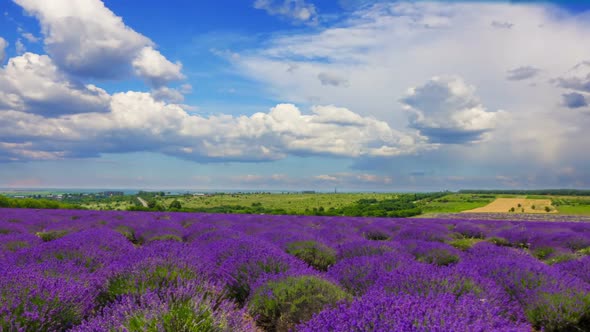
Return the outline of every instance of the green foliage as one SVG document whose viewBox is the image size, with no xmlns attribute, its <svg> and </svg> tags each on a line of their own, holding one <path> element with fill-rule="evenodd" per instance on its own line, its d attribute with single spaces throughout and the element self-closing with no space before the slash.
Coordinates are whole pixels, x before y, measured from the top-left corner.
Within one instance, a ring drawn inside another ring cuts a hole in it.
<svg viewBox="0 0 590 332">
<path fill-rule="evenodd" d="M 0 207 L 11 208 L 20 208 L 43 209 L 82 209 L 82 207 L 78 205 L 70 204 L 52 200 L 44 199 L 22 198 L 11 198 L 1 195 L 0 196 Z"/>
<path fill-rule="evenodd" d="M 234 281 L 227 286 L 227 293 L 228 297 L 234 300 L 238 305 L 243 306 L 250 295 L 251 290 L 250 287 L 250 282 L 263 274 L 279 274 L 285 272 L 289 269 L 289 266 L 284 263 L 268 257 L 265 261 L 254 261 L 246 263 L 239 267 L 235 274 L 233 275 Z"/>
<path fill-rule="evenodd" d="M 141 245 L 145 242 L 143 238 L 141 237 L 137 237 L 135 232 L 131 227 L 123 225 L 122 225 L 115 227 L 115 231 L 119 232 L 120 233 L 124 236 L 132 243 L 136 245 Z"/>
<path fill-rule="evenodd" d="M 444 249 L 432 249 L 426 253 L 417 255 L 416 259 L 421 262 L 438 265 L 439 266 L 445 266 L 453 264 L 459 262 L 459 257 L 448 250 Z"/>
<path fill-rule="evenodd" d="M 322 244 L 320 244 L 314 241 L 300 241 L 298 242 L 293 242 L 287 246 L 287 253 L 288 253 L 304 261 L 314 268 L 320 271 L 327 271 L 328 267 L 332 265 L 336 262 L 336 254 L 335 250 Z"/>
<path fill-rule="evenodd" d="M 99 305 L 104 305 L 115 300 L 118 296 L 126 294 L 140 295 L 149 290 L 161 290 L 170 287 L 181 285 L 184 281 L 193 279 L 197 277 L 196 273 L 190 269 L 184 268 L 171 264 L 163 264 L 151 269 L 144 268 L 138 271 L 121 273 L 112 277 L 108 280 L 104 291 L 99 294 L 98 299 Z"/>
<path fill-rule="evenodd" d="M 394 199 L 377 200 L 375 199 L 363 199 L 359 200 L 354 204 L 344 207 L 336 211 L 337 215 L 352 216 L 381 217 L 396 217 L 398 218 L 409 217 L 421 214 L 421 210 L 414 202 L 418 200 L 432 196 L 441 196 L 438 192 L 437 194 L 412 194 L 398 195 L 398 197 Z"/>
<path fill-rule="evenodd" d="M 534 303 L 529 304 L 525 310 L 526 316 L 535 329 L 549 332 L 568 331 L 590 331 L 590 294 L 582 293 L 569 294 L 562 292 L 563 293 L 543 294 L 539 300 Z"/>
<path fill-rule="evenodd" d="M 5 242 L 4 247 L 5 249 L 13 252 L 19 250 L 19 249 L 29 247 L 29 243 L 28 243 L 24 241 L 10 241 L 6 243 Z"/>
<path fill-rule="evenodd" d="M 581 255 L 586 256 L 590 255 L 590 247 L 586 247 L 586 248 L 581 249 L 577 251 L 577 254 Z"/>
<path fill-rule="evenodd" d="M 511 246 L 510 242 L 506 239 L 498 237 L 491 237 L 486 240 L 498 246 Z"/>
<path fill-rule="evenodd" d="M 55 230 L 51 231 L 44 231 L 35 233 L 35 235 L 39 237 L 42 241 L 47 242 L 60 238 L 68 234 L 68 230 Z"/>
<path fill-rule="evenodd" d="M 190 301 L 180 301 L 171 303 L 167 311 L 161 312 L 158 316 L 148 319 L 142 314 L 140 314 L 130 317 L 124 325 L 127 331 L 132 332 L 157 332 L 161 331 L 172 332 L 204 332 L 223 331 L 222 327 L 217 324 L 214 319 L 210 308 L 205 306 L 197 307 Z"/>
<path fill-rule="evenodd" d="M 325 309 L 325 307 L 334 305 L 340 301 L 350 299 L 350 296 L 339 287 L 327 281 L 315 276 L 302 276 L 298 277 L 289 277 L 285 279 L 276 281 L 271 281 L 259 288 L 254 295 L 251 300 L 248 307 L 249 313 L 256 318 L 258 325 L 266 331 L 290 331 L 299 323 L 307 321 L 315 314 Z"/>
<path fill-rule="evenodd" d="M 170 241 L 183 242 L 183 240 L 180 236 L 172 234 L 164 234 L 166 235 L 162 235 L 151 237 L 148 241 L 148 242 L 159 241 Z"/>
<path fill-rule="evenodd" d="M 548 258 L 551 254 L 555 252 L 555 249 L 552 247 L 540 247 L 538 248 L 537 248 L 532 252 L 533 256 L 537 258 L 542 260 Z"/>
<path fill-rule="evenodd" d="M 449 242 L 450 245 L 454 247 L 463 251 L 469 250 L 475 244 L 482 241 L 482 239 L 474 238 L 462 238 L 460 239 L 456 239 Z"/>
<path fill-rule="evenodd" d="M 547 260 L 546 259 L 546 263 L 550 265 L 562 262 L 573 260 L 577 258 L 577 256 L 573 254 L 568 253 L 564 253 L 552 257 Z"/>
<path fill-rule="evenodd" d="M 374 241 L 385 241 L 390 239 L 390 235 L 382 231 L 376 230 L 372 230 L 365 233 L 364 232 L 364 237 L 369 240 Z"/>
<path fill-rule="evenodd" d="M 175 200 L 171 202 L 169 206 L 169 209 L 179 210 L 182 209 L 182 205 L 179 200 Z"/>
<path fill-rule="evenodd" d="M 25 300 L 10 313 L 12 322 L 8 321 L 2 312 L 0 312 L 0 331 L 16 331 L 14 328 L 14 323 L 26 328 L 22 331 L 48 332 L 57 331 L 65 331 L 73 325 L 79 324 L 82 320 L 81 314 L 76 305 L 69 303 L 63 303 L 56 294 L 54 297 L 43 298 L 38 295 L 34 295 L 27 301 L 39 308 L 43 308 L 52 314 L 49 316 L 39 310 L 38 315 L 31 314 L 31 308 L 25 307 Z M 23 294 L 23 296 L 28 296 L 31 294 Z M 0 294 L 1 299 L 3 294 Z"/>
<path fill-rule="evenodd" d="M 541 190 L 460 190 L 459 193 L 476 194 L 490 194 L 497 195 L 501 194 L 518 195 L 548 195 L 571 196 L 590 196 L 590 190 L 564 189 L 543 189 Z"/>
</svg>

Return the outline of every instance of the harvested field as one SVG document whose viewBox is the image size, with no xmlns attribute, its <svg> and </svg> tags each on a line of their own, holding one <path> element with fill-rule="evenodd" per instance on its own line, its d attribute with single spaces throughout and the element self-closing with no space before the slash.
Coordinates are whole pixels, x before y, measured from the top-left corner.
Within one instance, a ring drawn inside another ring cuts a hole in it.
<svg viewBox="0 0 590 332">
<path fill-rule="evenodd" d="M 516 198 L 498 198 L 484 207 L 463 211 L 463 213 L 504 213 L 508 212 L 519 213 L 533 213 L 537 214 L 558 213 L 557 209 L 552 204 L 551 200 L 547 199 L 538 199 Z"/>
</svg>

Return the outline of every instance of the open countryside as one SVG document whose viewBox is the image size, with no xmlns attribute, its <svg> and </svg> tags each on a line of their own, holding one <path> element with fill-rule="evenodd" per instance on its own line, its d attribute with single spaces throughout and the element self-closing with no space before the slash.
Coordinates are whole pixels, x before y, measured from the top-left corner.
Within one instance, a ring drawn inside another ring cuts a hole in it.
<svg viewBox="0 0 590 332">
<path fill-rule="evenodd" d="M 0 0 L 0 332 L 590 332 L 590 0 L 217 0 L 213 1 L 69 0 Z"/>
</svg>

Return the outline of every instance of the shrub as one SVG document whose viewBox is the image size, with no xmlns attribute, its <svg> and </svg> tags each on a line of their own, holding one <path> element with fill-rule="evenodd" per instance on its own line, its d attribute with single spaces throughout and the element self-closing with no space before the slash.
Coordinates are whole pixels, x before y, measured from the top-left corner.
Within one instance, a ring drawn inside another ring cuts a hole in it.
<svg viewBox="0 0 590 332">
<path fill-rule="evenodd" d="M 155 236 L 150 238 L 149 241 L 149 242 L 156 241 L 166 241 L 166 240 L 179 242 L 183 242 L 183 240 L 180 236 L 171 234 L 165 234 L 163 235 Z"/>
<path fill-rule="evenodd" d="M 14 252 L 15 251 L 20 250 L 18 249 L 29 247 L 29 243 L 24 241 L 10 241 L 6 243 L 5 243 L 4 247 L 6 250 Z"/>
<path fill-rule="evenodd" d="M 291 243 L 287 247 L 287 253 L 288 253 L 304 261 L 312 267 L 321 271 L 327 271 L 328 267 L 332 265 L 336 262 L 336 252 L 331 248 L 313 241 L 300 241 Z"/>
<path fill-rule="evenodd" d="M 264 274 L 277 274 L 285 272 L 289 269 L 288 265 L 281 261 L 269 258 L 263 261 L 257 261 L 246 263 L 239 267 L 233 277 L 234 280 L 228 285 L 227 290 L 228 297 L 234 300 L 241 306 L 245 304 L 246 300 L 250 295 L 252 282 Z"/>
<path fill-rule="evenodd" d="M 162 330 L 167 331 L 189 332 L 198 331 L 214 331 L 220 327 L 215 324 L 210 308 L 206 306 L 196 306 L 190 301 L 180 301 L 177 303 L 172 302 L 166 310 L 161 312 L 157 315 L 150 317 L 146 317 L 145 313 L 140 312 L 133 316 L 129 317 L 123 325 L 130 332 L 157 332 Z"/>
<path fill-rule="evenodd" d="M 367 231 L 369 232 L 365 233 L 365 237 L 369 240 L 378 241 L 385 241 L 390 239 L 390 237 L 387 233 L 380 231 L 375 230 L 371 231 Z"/>
<path fill-rule="evenodd" d="M 552 247 L 538 247 L 540 248 L 536 248 L 533 252 L 533 256 L 539 259 L 545 259 L 550 255 L 555 252 L 555 249 Z"/>
<path fill-rule="evenodd" d="M 529 321 L 536 329 L 550 332 L 565 331 L 590 331 L 590 295 L 586 293 L 575 293 L 571 294 L 557 293 L 550 294 L 548 293 L 542 295 L 540 299 L 526 309 L 526 314 Z"/>
<path fill-rule="evenodd" d="M 511 245 L 509 241 L 504 238 L 498 237 L 492 237 L 486 240 L 498 246 L 509 246 Z"/>
<path fill-rule="evenodd" d="M 461 239 L 457 239 L 450 242 L 448 243 L 452 246 L 458 249 L 465 251 L 469 249 L 475 244 L 482 241 L 481 239 L 473 238 L 465 238 Z"/>
<path fill-rule="evenodd" d="M 565 262 L 572 260 L 574 260 L 577 258 L 576 255 L 567 253 L 563 253 L 554 256 L 548 259 L 546 262 L 550 265 L 558 263 Z"/>
<path fill-rule="evenodd" d="M 174 209 L 178 210 L 182 209 L 182 205 L 179 200 L 175 200 L 171 202 L 169 206 L 169 209 Z"/>
<path fill-rule="evenodd" d="M 39 237 L 42 241 L 47 242 L 60 238 L 68 234 L 68 231 L 64 230 L 55 230 L 53 231 L 44 231 L 35 233 L 35 235 Z"/>
<path fill-rule="evenodd" d="M 459 257 L 448 250 L 444 249 L 434 249 L 422 254 L 417 255 L 416 259 L 421 262 L 438 265 L 439 266 L 445 266 L 453 264 L 459 262 Z"/>
<path fill-rule="evenodd" d="M 301 276 L 299 277 L 291 277 L 281 280 L 268 282 L 256 291 L 248 307 L 251 315 L 256 318 L 258 325 L 267 331 L 290 331 L 298 324 L 309 320 L 315 314 L 321 311 L 328 306 L 332 306 L 341 301 L 351 297 L 339 287 L 327 281 L 315 276 Z"/>
<path fill-rule="evenodd" d="M 139 296 L 151 290 L 156 291 L 164 290 L 169 287 L 175 287 L 180 286 L 186 281 L 196 279 L 196 274 L 187 268 L 181 268 L 174 265 L 161 264 L 151 267 L 144 267 L 134 272 L 123 272 L 112 277 L 108 280 L 104 291 L 98 297 L 98 305 L 104 305 L 113 301 L 123 295 L 134 295 Z"/>
<path fill-rule="evenodd" d="M 139 238 L 137 237 L 135 232 L 131 227 L 122 225 L 118 226 L 115 230 L 124 236 L 132 243 L 136 245 L 140 245 L 143 244 L 144 240 L 140 236 Z"/>
</svg>

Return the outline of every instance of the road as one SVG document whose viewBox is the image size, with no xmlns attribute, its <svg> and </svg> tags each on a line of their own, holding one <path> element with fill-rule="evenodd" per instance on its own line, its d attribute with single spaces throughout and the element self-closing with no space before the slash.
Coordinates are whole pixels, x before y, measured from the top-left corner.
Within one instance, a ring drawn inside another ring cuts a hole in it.
<svg viewBox="0 0 590 332">
<path fill-rule="evenodd" d="M 145 200 L 138 196 L 137 198 L 139 201 L 143 206 L 143 207 L 148 208 L 148 204 Z"/>
</svg>

